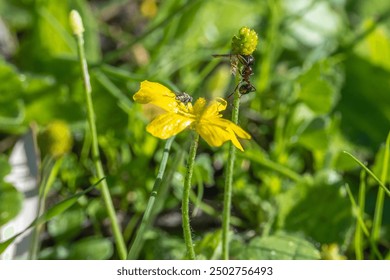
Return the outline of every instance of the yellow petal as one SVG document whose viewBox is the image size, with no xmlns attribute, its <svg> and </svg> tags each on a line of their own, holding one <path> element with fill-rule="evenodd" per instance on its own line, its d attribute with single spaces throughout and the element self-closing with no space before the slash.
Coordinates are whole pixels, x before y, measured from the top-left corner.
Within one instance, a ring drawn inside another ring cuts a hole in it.
<svg viewBox="0 0 390 280">
<path fill-rule="evenodd" d="M 226 141 L 230 140 L 230 133 L 222 128 L 221 127 L 217 127 L 210 125 L 206 124 L 202 125 L 198 124 L 199 125 L 196 125 L 195 129 L 200 135 L 210 146 L 217 147 L 221 146 Z"/>
<path fill-rule="evenodd" d="M 159 107 L 169 112 L 177 112 L 178 103 L 176 99 L 176 95 L 170 90 L 166 87 L 158 83 L 147 81 L 142 81 L 141 84 L 140 90 L 134 94 L 133 99 L 138 103 L 145 104 L 150 103 Z"/>
<path fill-rule="evenodd" d="M 217 116 L 213 116 L 206 118 L 206 113 L 201 119 L 195 126 L 196 131 L 202 136 L 209 145 L 219 147 L 225 142 L 230 140 L 237 148 L 243 151 L 243 149 L 240 143 L 237 138 L 237 136 L 244 139 L 251 139 L 250 135 L 237 125 L 230 121 Z"/>
<path fill-rule="evenodd" d="M 246 139 L 251 139 L 251 136 L 239 126 L 228 120 L 221 118 L 216 121 L 216 125 L 221 125 L 230 128 L 239 138 Z"/>
<path fill-rule="evenodd" d="M 206 105 L 206 100 L 203 98 L 198 98 L 195 103 L 192 109 L 193 114 L 200 116 L 201 116 L 202 112 L 203 113 L 205 105 Z"/>
<path fill-rule="evenodd" d="M 177 134 L 182 131 L 191 124 L 195 120 L 173 113 L 166 113 L 157 117 L 147 126 L 146 130 L 154 136 L 163 139 L 167 139 Z"/>
<path fill-rule="evenodd" d="M 206 108 L 202 114 L 202 118 L 207 118 L 220 116 L 220 112 L 225 110 L 226 109 L 227 103 L 224 99 L 220 98 L 219 98 L 216 100 L 211 102 L 209 106 Z"/>
<path fill-rule="evenodd" d="M 221 146 L 225 142 L 230 140 L 236 147 L 242 151 L 243 151 L 243 148 L 239 142 L 233 131 L 228 129 L 228 130 L 218 126 L 208 125 L 200 125 L 202 126 L 197 126 L 196 130 L 207 143 L 211 146 L 217 147 Z"/>
</svg>

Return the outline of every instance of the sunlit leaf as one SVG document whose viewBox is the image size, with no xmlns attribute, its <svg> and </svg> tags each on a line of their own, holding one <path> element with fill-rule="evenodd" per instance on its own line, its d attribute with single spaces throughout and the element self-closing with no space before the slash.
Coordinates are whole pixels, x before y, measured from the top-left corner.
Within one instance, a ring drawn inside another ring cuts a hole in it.
<svg viewBox="0 0 390 280">
<path fill-rule="evenodd" d="M 75 260 L 103 260 L 108 259 L 112 256 L 113 252 L 113 246 L 112 242 L 107 239 L 96 237 L 89 237 L 77 241 L 72 244 L 69 249 L 69 254 L 68 259 Z"/>
<path fill-rule="evenodd" d="M 4 225 L 9 221 L 16 217 L 20 210 L 21 210 L 23 198 L 22 194 L 16 190 L 17 189 L 10 184 L 6 183 L 0 181 L 0 226 Z"/>
<path fill-rule="evenodd" d="M 62 242 L 65 240 L 70 240 L 76 236 L 83 228 L 82 226 L 85 218 L 85 214 L 82 208 L 78 208 L 74 209 L 70 209 L 62 214 L 58 215 L 48 222 L 48 233 L 52 236 L 57 240 L 61 240 Z"/>
<path fill-rule="evenodd" d="M 315 246 L 303 238 L 283 233 L 279 233 L 274 235 L 265 237 L 256 237 L 251 240 L 248 245 L 242 247 L 242 252 L 239 254 L 238 259 L 251 260 L 311 260 L 320 258 L 320 254 Z"/>
<path fill-rule="evenodd" d="M 315 64 L 299 77 L 297 81 L 297 93 L 298 99 L 305 103 L 311 110 L 318 114 L 324 114 L 329 112 L 334 106 L 337 99 L 337 92 L 335 86 L 331 82 L 327 76 L 328 75 L 332 74 L 328 64 L 324 62 L 318 62 Z"/>
</svg>

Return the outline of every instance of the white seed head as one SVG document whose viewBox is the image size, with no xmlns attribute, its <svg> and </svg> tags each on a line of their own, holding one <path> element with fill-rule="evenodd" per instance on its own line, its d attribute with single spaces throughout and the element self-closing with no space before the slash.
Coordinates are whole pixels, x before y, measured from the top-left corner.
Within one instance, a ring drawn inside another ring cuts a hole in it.
<svg viewBox="0 0 390 280">
<path fill-rule="evenodd" d="M 69 19 L 70 24 L 73 34 L 78 36 L 82 34 L 84 32 L 84 28 L 81 16 L 80 15 L 76 10 L 73 10 L 70 12 Z"/>
</svg>

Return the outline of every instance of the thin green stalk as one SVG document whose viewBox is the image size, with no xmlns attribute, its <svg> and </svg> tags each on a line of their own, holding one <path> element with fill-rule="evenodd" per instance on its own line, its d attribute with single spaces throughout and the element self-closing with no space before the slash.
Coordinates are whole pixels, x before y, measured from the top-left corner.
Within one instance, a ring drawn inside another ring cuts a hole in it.
<svg viewBox="0 0 390 280">
<path fill-rule="evenodd" d="M 98 140 L 95 122 L 95 115 L 92 100 L 92 89 L 91 87 L 87 64 L 84 51 L 84 40 L 81 32 L 75 34 L 79 58 L 80 66 L 81 67 L 87 106 L 87 113 L 89 128 L 91 133 L 92 147 L 92 158 L 98 178 L 104 178 L 105 176 L 99 153 Z M 126 248 L 119 223 L 118 222 L 114 207 L 106 180 L 102 180 L 100 184 L 103 198 L 110 221 L 120 260 L 125 260 L 127 255 Z"/>
<path fill-rule="evenodd" d="M 371 248 L 373 252 L 379 260 L 382 260 L 383 258 L 376 245 L 372 240 L 370 237 L 370 235 L 369 231 L 363 221 L 362 216 L 359 215 L 359 208 L 356 202 L 350 189 L 348 184 L 345 184 L 345 187 L 350 200 L 356 217 L 360 227 L 365 236 L 367 237 L 370 244 Z"/>
<path fill-rule="evenodd" d="M 194 138 L 191 144 L 187 166 L 187 170 L 184 182 L 184 185 L 182 201 L 182 222 L 184 237 L 186 248 L 186 257 L 191 260 L 195 260 L 195 255 L 191 231 L 190 221 L 189 206 L 189 202 L 191 186 L 192 177 L 196 154 L 197 149 L 199 140 L 199 134 L 194 132 Z"/>
<path fill-rule="evenodd" d="M 169 156 L 169 152 L 173 141 L 175 137 L 172 137 L 166 141 L 162 158 L 158 172 L 147 206 L 138 231 L 128 254 L 127 259 L 133 260 L 137 259 L 144 242 L 144 236 L 145 230 L 149 227 L 151 214 L 155 203 L 156 198 L 159 192 L 162 181 Z"/>
<path fill-rule="evenodd" d="M 388 196 L 390 196 L 390 191 L 385 185 L 370 169 L 365 166 L 365 164 L 358 160 L 358 159 L 348 152 L 344 151 L 344 153 L 348 155 L 364 169 L 379 185 Z"/>
<path fill-rule="evenodd" d="M 365 202 L 366 182 L 366 173 L 363 169 L 363 171 L 361 171 L 360 180 L 359 192 L 358 203 L 359 203 L 358 208 L 358 212 L 357 214 L 360 218 L 356 220 L 355 241 L 355 245 L 354 243 L 356 259 L 359 260 L 363 260 L 363 233 L 361 225 L 360 226 L 359 220 L 364 221 L 363 219 L 365 206 Z"/>
<path fill-rule="evenodd" d="M 224 194 L 224 199 L 222 219 L 222 259 L 227 260 L 229 259 L 229 239 L 230 221 L 231 207 L 232 189 L 234 166 L 236 150 L 235 146 L 230 142 L 229 147 L 228 157 L 226 170 L 226 174 Z M 238 123 L 238 119 L 239 111 L 240 100 L 239 87 L 237 87 L 234 96 L 232 116 L 232 121 L 236 124 Z M 239 75 L 236 75 L 236 84 L 238 85 L 240 81 Z"/>
<path fill-rule="evenodd" d="M 375 210 L 373 222 L 373 226 L 371 234 L 371 238 L 375 241 L 379 240 L 380 234 L 380 229 L 382 224 L 383 208 L 384 207 L 385 191 L 381 188 L 378 189 L 378 190 L 376 202 L 375 206 Z M 382 167 L 381 178 L 381 182 L 383 182 L 383 184 L 386 184 L 388 173 L 387 174 L 389 162 L 390 155 L 389 157 L 390 143 L 390 132 L 387 137 L 385 147 Z"/>
</svg>

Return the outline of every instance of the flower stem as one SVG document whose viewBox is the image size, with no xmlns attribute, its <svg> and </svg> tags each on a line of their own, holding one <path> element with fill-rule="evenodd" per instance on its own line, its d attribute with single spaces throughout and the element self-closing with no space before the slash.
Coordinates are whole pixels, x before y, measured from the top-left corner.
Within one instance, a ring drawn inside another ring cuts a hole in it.
<svg viewBox="0 0 390 280">
<path fill-rule="evenodd" d="M 222 223 L 222 259 L 227 260 L 229 259 L 229 240 L 230 218 L 231 208 L 232 188 L 234 167 L 236 148 L 231 142 L 229 146 L 229 151 L 226 170 L 226 174 L 224 194 L 223 214 Z M 239 112 L 240 98 L 239 89 L 238 85 L 234 95 L 232 116 L 232 120 L 236 125 L 238 122 L 238 118 Z M 240 79 L 239 75 L 236 75 L 236 84 L 240 83 Z"/>
<path fill-rule="evenodd" d="M 80 65 L 81 67 L 87 106 L 87 114 L 92 143 L 92 159 L 94 163 L 98 179 L 105 177 L 100 157 L 98 144 L 98 140 L 95 122 L 95 115 L 92 100 L 92 91 L 88 69 L 84 51 L 84 41 L 82 33 L 80 33 L 75 35 L 76 39 Z M 111 197 L 106 180 L 102 180 L 100 184 L 103 198 L 107 212 L 109 217 L 117 248 L 119 257 L 122 261 L 126 259 L 126 248 L 119 224 L 117 218 Z"/>
<path fill-rule="evenodd" d="M 184 182 L 184 185 L 182 201 L 182 222 L 184 237 L 186 248 L 186 254 L 187 258 L 191 260 L 195 260 L 195 254 L 194 249 L 191 232 L 189 213 L 189 203 L 191 186 L 191 182 L 196 154 L 199 138 L 199 134 L 196 132 L 194 138 L 191 144 L 187 166 L 187 170 Z"/>
<path fill-rule="evenodd" d="M 173 141 L 175 137 L 172 137 L 166 141 L 162 158 L 159 169 L 148 203 L 143 217 L 138 231 L 136 235 L 135 239 L 130 249 L 127 259 L 133 259 L 131 260 L 137 259 L 138 256 L 144 242 L 144 233 L 150 223 L 150 219 L 153 207 L 155 203 L 156 198 L 159 192 L 162 181 L 167 163 L 168 158 L 170 149 Z"/>
</svg>

